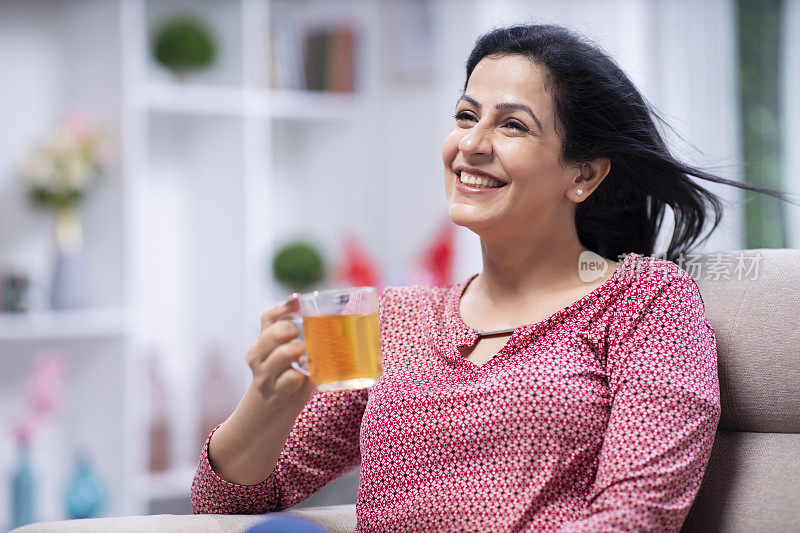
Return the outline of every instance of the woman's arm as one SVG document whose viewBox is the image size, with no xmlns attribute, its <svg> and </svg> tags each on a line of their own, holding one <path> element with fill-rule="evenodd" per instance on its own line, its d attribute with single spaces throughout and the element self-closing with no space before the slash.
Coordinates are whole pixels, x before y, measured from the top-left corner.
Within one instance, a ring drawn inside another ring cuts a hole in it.
<svg viewBox="0 0 800 533">
<path fill-rule="evenodd" d="M 309 397 L 302 394 L 269 402 L 251 385 L 231 416 L 212 433 L 208 446 L 208 457 L 213 468 L 223 478 L 242 485 L 255 485 L 266 479 L 274 469 L 283 446 L 297 417 Z"/>
<path fill-rule="evenodd" d="M 703 302 L 695 282 L 689 275 L 680 275 L 665 285 L 644 311 L 631 319 L 626 331 L 617 336 L 609 348 L 608 359 L 613 406 L 600 454 L 598 468 L 583 519 L 563 524 L 559 532 L 635 531 L 660 532 L 679 531 L 698 491 L 710 454 L 720 416 L 719 387 L 714 332 L 705 317 Z"/>
<path fill-rule="evenodd" d="M 253 476 L 264 480 L 253 485 L 237 483 L 224 479 L 212 465 L 209 455 L 209 444 L 222 427 L 218 427 L 206 440 L 191 489 L 192 508 L 195 513 L 262 513 L 286 508 L 307 498 L 335 479 L 355 467 L 360 459 L 359 437 L 360 425 L 367 399 L 367 390 L 334 392 L 317 392 L 303 409 L 286 438 L 279 439 L 280 435 L 260 436 L 250 442 L 244 437 L 230 441 L 231 449 L 250 450 L 255 457 L 259 445 L 265 446 L 263 463 L 256 463 Z M 271 447 L 276 442 L 286 442 L 278 451 L 274 466 L 264 479 L 263 469 L 270 466 Z M 257 430 L 266 424 L 254 419 L 248 427 Z M 265 443 L 264 438 L 276 439 Z"/>
<path fill-rule="evenodd" d="M 305 377 L 289 367 L 290 362 L 302 354 L 302 343 L 293 349 L 289 339 L 298 336 L 295 325 L 278 320 L 286 312 L 298 308 L 295 303 L 273 308 L 262 316 L 263 333 L 248 353 L 248 361 L 254 373 L 253 382 L 232 415 L 209 435 L 203 448 L 191 490 L 192 507 L 195 513 L 260 513 L 288 507 L 305 499 L 336 478 L 354 468 L 360 460 L 360 426 L 368 396 L 367 390 L 316 393 Z M 387 322 L 386 312 L 387 286 L 379 295 L 379 317 L 382 330 Z"/>
</svg>

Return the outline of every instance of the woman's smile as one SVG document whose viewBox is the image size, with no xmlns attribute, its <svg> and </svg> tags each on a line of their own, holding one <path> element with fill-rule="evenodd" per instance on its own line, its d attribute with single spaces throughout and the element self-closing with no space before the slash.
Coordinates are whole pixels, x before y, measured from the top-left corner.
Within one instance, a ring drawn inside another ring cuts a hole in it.
<svg viewBox="0 0 800 533">
<path fill-rule="evenodd" d="M 478 169 L 462 166 L 458 166 L 454 171 L 457 191 L 464 194 L 484 193 L 505 187 L 508 183 L 501 180 L 489 173 Z"/>
</svg>

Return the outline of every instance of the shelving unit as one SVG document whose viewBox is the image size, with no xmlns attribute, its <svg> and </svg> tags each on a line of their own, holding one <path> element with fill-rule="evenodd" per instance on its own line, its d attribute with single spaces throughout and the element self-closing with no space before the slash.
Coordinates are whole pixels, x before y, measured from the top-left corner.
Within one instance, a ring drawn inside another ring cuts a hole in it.
<svg viewBox="0 0 800 533">
<path fill-rule="evenodd" d="M 16 11 L 34 36 L 48 35 L 49 64 L 58 66 L 62 77 L 53 82 L 53 110 L 81 107 L 111 129 L 119 149 L 119 164 L 83 213 L 89 277 L 99 283 L 95 308 L 81 311 L 29 313 L 24 316 L 0 316 L 0 416 L 7 421 L 18 414 L 27 370 L 39 350 L 54 349 L 65 355 L 69 373 L 64 411 L 33 452 L 42 485 L 39 520 L 64 519 L 61 489 L 72 468 L 71 450 L 87 449 L 99 477 L 109 489 L 103 516 L 185 511 L 201 444 L 199 433 L 203 355 L 213 346 L 225 353 L 224 364 L 242 392 L 250 379 L 244 353 L 260 332 L 259 315 L 286 295 L 271 279 L 269 264 L 276 247 L 294 238 L 311 237 L 331 263 L 338 259 L 340 239 L 347 232 L 358 233 L 363 245 L 387 266 L 414 261 L 413 250 L 421 250 L 446 214 L 438 147 L 451 122 L 449 113 L 460 77 L 448 75 L 444 90 L 436 77 L 414 82 L 409 93 L 392 75 L 383 54 L 396 22 L 396 10 L 380 0 L 68 0 L 55 7 L 30 4 Z M 281 89 L 268 84 L 271 23 L 289 17 L 301 28 L 346 20 L 358 29 L 356 92 L 348 94 Z M 221 45 L 217 65 L 182 84 L 154 64 L 148 54 L 149 32 L 165 15 L 182 9 L 197 13 L 209 22 Z M 157 355 L 168 394 L 172 463 L 167 472 L 149 474 L 147 456 L 149 403 L 147 361 Z M 353 471 L 307 501 L 306 505 L 334 503 L 355 495 L 359 472 Z M 7 437 L 0 442 L 0 457 L 9 473 L 14 466 L 14 449 Z M 0 525 L 9 522 L 9 498 L 0 491 Z M 441 37 L 455 47 L 459 18 Z M 36 87 L 42 78 L 25 81 Z M 429 97 L 421 108 L 419 94 Z"/>
<path fill-rule="evenodd" d="M 219 115 L 244 118 L 249 117 L 263 119 L 277 118 L 289 120 L 350 120 L 363 113 L 366 106 L 363 97 L 347 94 L 322 94 L 311 91 L 299 91 L 235 88 L 194 85 L 179 86 L 174 84 L 154 83 L 148 85 L 146 95 L 139 104 L 142 108 L 152 112 L 179 113 L 198 116 L 209 115 Z"/>
<path fill-rule="evenodd" d="M 166 473 L 148 474 L 144 457 L 135 451 L 146 449 L 146 409 L 141 407 L 129 413 L 128 432 L 138 445 L 130 447 L 130 512 L 139 514 L 173 505 L 177 513 L 187 505 L 189 488 L 202 442 L 195 439 L 201 370 L 197 358 L 210 343 L 221 347 L 228 357 L 226 362 L 243 390 L 250 376 L 242 355 L 260 331 L 259 315 L 283 296 L 283 290 L 271 283 L 267 263 L 279 241 L 302 234 L 313 235 L 322 246 L 333 241 L 334 234 L 318 235 L 315 224 L 329 220 L 337 200 L 351 197 L 365 173 L 355 163 L 336 170 L 323 163 L 332 153 L 355 152 L 368 141 L 369 129 L 362 126 L 371 106 L 369 80 L 361 78 L 356 94 L 335 94 L 270 88 L 267 84 L 269 41 L 266 36 L 273 15 L 319 18 L 320 11 L 328 13 L 328 20 L 346 19 L 363 29 L 361 36 L 368 44 L 378 3 L 307 1 L 301 9 L 286 1 L 205 2 L 206 18 L 220 39 L 221 60 L 230 62 L 183 84 L 160 72 L 147 56 L 146 36 L 158 19 L 172 11 L 196 8 L 188 2 L 133 0 L 122 3 L 122 55 L 124 79 L 122 96 L 130 219 L 129 239 L 136 251 L 129 282 L 137 327 L 130 344 L 131 376 L 140 375 L 146 346 L 157 346 L 172 396 L 172 412 L 182 415 L 174 418 L 173 466 Z M 335 179 L 339 194 L 319 194 L 331 207 L 294 200 L 290 197 Z M 283 216 L 285 207 L 298 206 L 317 216 Z M 308 165 L 297 169 L 298 150 L 306 151 Z M 350 475 L 347 489 L 354 494 L 355 486 Z M 370 70 L 361 58 L 358 71 Z"/>
<path fill-rule="evenodd" d="M 53 312 L 46 311 L 21 314 L 0 313 L 0 342 L 13 341 L 37 341 L 63 339 L 80 339 L 118 337 L 123 337 L 129 333 L 128 312 L 124 309 L 95 309 L 91 310 L 81 310 Z"/>
</svg>

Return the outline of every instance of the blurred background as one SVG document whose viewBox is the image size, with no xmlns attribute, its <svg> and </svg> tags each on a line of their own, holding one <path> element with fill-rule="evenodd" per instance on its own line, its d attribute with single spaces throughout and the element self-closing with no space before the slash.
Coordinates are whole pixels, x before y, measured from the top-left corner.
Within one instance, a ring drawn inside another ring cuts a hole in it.
<svg viewBox="0 0 800 533">
<path fill-rule="evenodd" d="M 249 381 L 245 352 L 260 332 L 259 314 L 295 290 L 359 284 L 387 285 L 454 283 L 481 269 L 478 238 L 449 222 L 442 181 L 441 142 L 452 126 L 452 112 L 464 84 L 464 64 L 477 36 L 495 26 L 520 22 L 561 23 L 587 35 L 610 53 L 674 129 L 663 132 L 677 155 L 722 177 L 800 193 L 800 132 L 800 0 L 502 0 L 197 0 L 0 0 L 0 434 L 0 526 L 73 517 L 190 512 L 189 488 L 205 436 L 232 411 Z M 723 223 L 701 250 L 800 247 L 800 211 L 771 198 L 709 183 L 705 185 L 728 202 Z M 304 504 L 354 502 L 357 469 Z M 672 228 L 668 225 L 660 240 L 662 252 Z"/>
</svg>

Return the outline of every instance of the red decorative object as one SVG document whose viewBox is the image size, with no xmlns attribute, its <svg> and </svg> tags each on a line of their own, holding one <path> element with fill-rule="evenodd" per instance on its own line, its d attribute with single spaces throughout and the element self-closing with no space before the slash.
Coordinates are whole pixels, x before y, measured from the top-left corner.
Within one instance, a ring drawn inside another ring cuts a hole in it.
<svg viewBox="0 0 800 533">
<path fill-rule="evenodd" d="M 375 260 L 370 257 L 361 245 L 357 237 L 351 233 L 347 233 L 344 238 L 344 262 L 339 271 L 339 277 L 345 282 L 352 286 L 373 286 L 377 287 L 381 278 L 380 270 Z"/>
<path fill-rule="evenodd" d="M 455 251 L 455 225 L 448 217 L 442 225 L 437 235 L 422 256 L 421 265 L 425 277 L 432 286 L 447 286 L 453 283 L 453 270 Z"/>
</svg>

